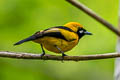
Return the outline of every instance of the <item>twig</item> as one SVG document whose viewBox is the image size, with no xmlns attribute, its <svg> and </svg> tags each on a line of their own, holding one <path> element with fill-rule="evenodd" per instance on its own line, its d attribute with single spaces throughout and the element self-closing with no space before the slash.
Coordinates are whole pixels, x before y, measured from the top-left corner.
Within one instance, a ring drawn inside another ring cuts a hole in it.
<svg viewBox="0 0 120 80">
<path fill-rule="evenodd" d="M 112 31 L 117 35 L 120 36 L 120 31 L 118 30 L 111 24 L 99 16 L 90 9 L 86 7 L 86 6 L 82 4 L 78 1 L 76 0 L 65 0 L 67 1 L 73 5 L 74 6 L 81 10 L 96 20 L 102 24 L 106 26 L 104 27 L 106 27 Z"/>
<path fill-rule="evenodd" d="M 46 55 L 42 57 L 42 59 L 41 58 L 40 54 L 36 54 L 26 53 L 20 53 L 10 52 L 2 51 L 4 52 L 0 52 L 0 57 L 14 58 L 17 59 L 30 59 L 35 60 L 33 59 L 38 60 L 36 59 L 40 60 L 54 60 L 61 61 L 62 59 L 62 57 L 60 56 L 50 55 Z M 120 54 L 116 53 L 105 53 L 107 54 L 102 54 L 92 55 L 88 55 L 74 56 L 66 56 L 64 57 L 64 61 L 82 61 L 93 60 L 104 59 L 113 58 L 120 57 Z"/>
</svg>

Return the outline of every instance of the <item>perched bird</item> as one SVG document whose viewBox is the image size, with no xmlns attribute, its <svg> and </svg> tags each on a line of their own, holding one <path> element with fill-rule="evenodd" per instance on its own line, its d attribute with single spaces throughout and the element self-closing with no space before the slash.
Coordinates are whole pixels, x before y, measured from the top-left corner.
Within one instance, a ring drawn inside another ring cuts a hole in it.
<svg viewBox="0 0 120 80">
<path fill-rule="evenodd" d="M 59 26 L 53 27 L 43 30 L 37 32 L 31 36 L 16 43 L 13 45 L 18 45 L 28 41 L 32 41 L 40 44 L 41 46 L 42 52 L 41 57 L 45 55 L 45 53 L 44 48 L 45 48 L 50 51 L 57 53 L 62 53 L 62 58 L 65 58 L 63 57 L 67 55 L 63 53 L 70 50 L 78 44 L 79 40 L 80 39 L 85 35 L 91 35 L 93 34 L 84 29 L 82 25 L 76 22 L 70 22 L 68 23 L 63 26 Z"/>
</svg>

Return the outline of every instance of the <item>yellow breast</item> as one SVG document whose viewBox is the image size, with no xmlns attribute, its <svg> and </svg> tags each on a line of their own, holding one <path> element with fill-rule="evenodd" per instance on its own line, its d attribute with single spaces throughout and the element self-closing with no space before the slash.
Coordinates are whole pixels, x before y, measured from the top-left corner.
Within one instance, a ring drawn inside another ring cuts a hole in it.
<svg viewBox="0 0 120 80">
<path fill-rule="evenodd" d="M 71 41 L 69 42 L 62 39 L 60 39 L 52 37 L 44 37 L 44 38 L 37 40 L 34 42 L 41 43 L 44 47 L 45 48 L 50 51 L 57 53 L 61 53 L 60 52 L 55 46 L 55 45 L 59 47 L 61 50 L 65 52 L 70 50 L 77 45 L 78 41 L 78 40 Z"/>
</svg>

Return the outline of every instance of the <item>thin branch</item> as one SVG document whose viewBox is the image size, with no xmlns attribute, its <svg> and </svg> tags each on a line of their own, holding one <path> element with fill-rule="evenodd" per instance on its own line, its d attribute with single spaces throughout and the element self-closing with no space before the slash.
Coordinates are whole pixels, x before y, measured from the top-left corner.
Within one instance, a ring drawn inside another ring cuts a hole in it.
<svg viewBox="0 0 120 80">
<path fill-rule="evenodd" d="M 120 36 L 120 31 L 118 30 L 111 24 L 99 16 L 94 12 L 90 9 L 78 1 L 76 0 L 65 0 L 68 1 L 70 3 L 74 6 L 81 10 L 96 20 L 102 24 L 106 26 L 104 27 L 106 27 L 112 31 L 117 35 Z"/>
<path fill-rule="evenodd" d="M 62 59 L 62 57 L 60 56 L 50 55 L 46 55 L 41 58 L 40 54 L 36 54 L 26 53 L 20 53 L 10 52 L 2 51 L 4 52 L 0 52 L 0 57 L 14 58 L 17 59 L 30 59 L 35 60 L 33 59 L 38 60 L 54 60 L 61 61 Z M 64 57 L 64 61 L 82 61 L 93 60 L 104 59 L 113 58 L 120 57 L 120 54 L 116 53 L 105 53 L 107 54 L 102 54 L 92 55 L 88 55 L 74 56 L 66 56 Z"/>
</svg>

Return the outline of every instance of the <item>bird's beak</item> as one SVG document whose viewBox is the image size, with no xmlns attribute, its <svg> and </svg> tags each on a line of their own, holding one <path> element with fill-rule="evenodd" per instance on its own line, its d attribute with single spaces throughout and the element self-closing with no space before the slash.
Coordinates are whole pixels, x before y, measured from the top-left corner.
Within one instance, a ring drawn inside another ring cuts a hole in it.
<svg viewBox="0 0 120 80">
<path fill-rule="evenodd" d="M 91 35 L 93 34 L 87 31 L 83 33 L 87 34 L 85 35 Z"/>
</svg>

